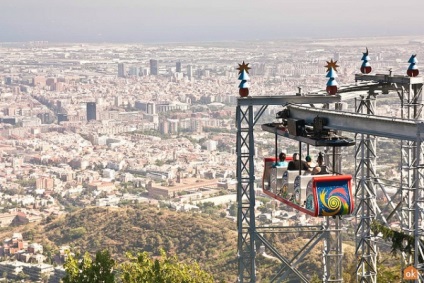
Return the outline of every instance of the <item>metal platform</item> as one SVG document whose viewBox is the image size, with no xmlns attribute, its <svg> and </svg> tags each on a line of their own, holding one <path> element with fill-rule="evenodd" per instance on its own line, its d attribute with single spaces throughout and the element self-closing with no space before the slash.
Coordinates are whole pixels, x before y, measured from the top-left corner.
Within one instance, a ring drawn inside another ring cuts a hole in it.
<svg viewBox="0 0 424 283">
<path fill-rule="evenodd" d="M 261 125 L 262 130 L 272 133 L 304 143 L 314 146 L 319 147 L 325 146 L 336 147 L 341 147 L 352 146 L 355 144 L 355 140 L 347 137 L 334 135 L 326 137 L 319 138 L 315 138 L 311 136 L 298 136 L 292 135 L 283 127 L 281 123 L 270 123 Z"/>
</svg>

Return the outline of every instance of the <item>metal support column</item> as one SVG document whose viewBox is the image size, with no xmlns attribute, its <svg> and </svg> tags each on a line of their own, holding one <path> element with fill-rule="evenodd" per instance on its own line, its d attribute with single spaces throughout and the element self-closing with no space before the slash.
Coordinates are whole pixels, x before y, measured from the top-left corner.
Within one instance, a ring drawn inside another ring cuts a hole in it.
<svg viewBox="0 0 424 283">
<path fill-rule="evenodd" d="M 422 222 L 424 218 L 423 187 L 423 167 L 421 163 L 422 157 L 422 152 L 421 123 L 417 135 L 417 141 L 402 141 L 401 146 L 401 183 L 402 193 L 401 226 L 403 232 L 415 238 L 414 249 L 414 255 L 403 253 L 402 269 L 412 264 L 418 269 L 420 276 L 416 282 L 423 282 L 422 274 L 424 270 L 423 259 L 423 244 L 424 234 Z M 423 83 L 411 84 L 396 86 L 397 91 L 401 102 L 401 114 L 403 119 L 421 120 L 423 107 L 422 98 L 422 93 Z"/>
<path fill-rule="evenodd" d="M 323 282 L 343 282 L 343 270 L 342 266 L 343 262 L 342 239 L 341 228 L 341 219 L 338 217 L 334 219 L 326 217 L 324 226 L 325 232 L 325 236 L 323 239 Z"/>
<path fill-rule="evenodd" d="M 357 224 L 356 233 L 356 255 L 358 260 L 356 273 L 358 282 L 377 282 L 377 250 L 375 238 L 371 235 L 371 224 L 376 218 L 376 191 L 373 180 L 376 176 L 375 171 L 376 149 L 376 137 L 368 134 L 356 134 L 355 159 L 355 176 L 356 198 L 357 209 L 356 210 L 356 220 Z M 355 99 L 355 112 L 364 114 L 374 115 L 375 103 L 376 96 L 371 90 L 365 99 L 363 96 L 359 102 Z"/>
<path fill-rule="evenodd" d="M 254 146 L 253 129 L 254 123 L 253 106 L 237 106 L 236 112 L 237 134 L 237 187 L 237 200 L 238 208 L 237 215 L 238 237 L 238 282 L 256 282 L 256 264 L 255 266 L 256 252 L 255 241 L 256 237 L 255 214 L 255 196 L 254 183 L 255 179 L 254 168 Z"/>
<path fill-rule="evenodd" d="M 402 231 L 406 234 L 415 237 L 414 254 L 409 254 L 403 253 L 402 268 L 413 265 L 422 273 L 424 269 L 422 262 L 423 256 L 422 240 L 424 239 L 424 234 L 422 225 L 423 213 L 422 171 L 420 161 L 422 158 L 421 141 L 420 132 L 416 141 L 402 141 L 401 146 L 401 182 L 402 194 L 401 217 L 402 218 L 401 225 Z M 420 120 L 422 117 L 422 110 L 423 106 L 422 99 L 422 91 L 423 83 L 418 84 L 412 84 L 402 85 L 396 88 L 401 102 L 401 114 L 404 119 Z M 421 275 L 417 282 L 423 282 Z"/>
<path fill-rule="evenodd" d="M 424 179 L 423 181 L 424 174 L 423 155 L 424 127 L 424 123 L 418 123 L 417 144 L 417 149 L 416 154 L 417 158 L 414 165 L 415 168 L 414 173 L 416 177 L 414 200 L 415 216 L 414 214 L 415 222 L 415 231 L 414 235 L 415 239 L 414 267 L 418 270 L 419 278 L 416 282 L 424 282 L 423 274 L 424 270 L 424 241 L 423 243 L 424 235 Z"/>
<path fill-rule="evenodd" d="M 323 267 L 324 271 L 323 276 L 323 282 L 343 282 L 343 270 L 342 266 L 343 260 L 342 239 L 341 230 L 341 221 L 339 217 L 334 218 L 330 217 L 326 217 L 325 221 L 326 235 L 324 239 L 323 252 Z M 333 158 L 331 162 L 328 154 L 325 155 L 326 163 L 327 165 L 331 165 L 332 171 L 338 173 L 342 173 L 341 162 L 341 149 L 337 147 L 326 148 L 327 153 L 331 148 Z M 343 110 L 343 103 L 335 103 L 335 110 Z M 341 134 L 341 131 L 337 131 L 337 134 Z M 328 109 L 328 106 L 324 108 Z"/>
</svg>

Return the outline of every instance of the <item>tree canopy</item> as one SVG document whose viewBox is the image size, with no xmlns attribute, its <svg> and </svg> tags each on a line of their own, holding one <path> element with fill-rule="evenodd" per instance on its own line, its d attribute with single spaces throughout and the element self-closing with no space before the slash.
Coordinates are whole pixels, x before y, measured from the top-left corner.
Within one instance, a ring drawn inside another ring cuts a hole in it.
<svg viewBox="0 0 424 283">
<path fill-rule="evenodd" d="M 64 265 L 67 274 L 63 279 L 63 283 L 90 283 L 94 282 L 105 283 L 115 283 L 115 276 L 113 270 L 115 265 L 115 261 L 111 257 L 109 251 L 105 250 L 103 251 L 98 251 L 93 262 L 93 260 L 88 252 L 85 253 L 81 260 L 79 260 L 73 256 L 68 252 L 68 257 Z"/>
<path fill-rule="evenodd" d="M 66 275 L 63 279 L 63 283 L 90 283 L 94 282 L 105 283 L 115 283 L 115 276 L 114 267 L 119 275 L 120 282 L 127 283 L 146 283 L 150 282 L 167 283 L 214 283 L 213 275 L 201 269 L 197 263 L 189 264 L 179 262 L 177 256 L 168 256 L 162 249 L 160 258 L 152 259 L 147 252 L 141 252 L 134 255 L 128 252 L 126 255 L 127 261 L 117 265 L 107 250 L 97 252 L 94 261 L 87 251 L 80 261 L 69 253 L 65 265 Z"/>
<path fill-rule="evenodd" d="M 121 266 L 121 271 L 122 273 L 121 278 L 123 282 L 128 283 L 150 282 L 173 283 L 213 283 L 214 281 L 213 276 L 200 268 L 198 264 L 196 263 L 190 265 L 179 262 L 177 256 L 168 257 L 164 251 L 161 251 L 161 257 L 158 259 L 154 259 L 150 258 L 147 252 L 138 253 L 135 257 L 132 253 L 127 253 L 128 261 L 123 263 Z"/>
</svg>

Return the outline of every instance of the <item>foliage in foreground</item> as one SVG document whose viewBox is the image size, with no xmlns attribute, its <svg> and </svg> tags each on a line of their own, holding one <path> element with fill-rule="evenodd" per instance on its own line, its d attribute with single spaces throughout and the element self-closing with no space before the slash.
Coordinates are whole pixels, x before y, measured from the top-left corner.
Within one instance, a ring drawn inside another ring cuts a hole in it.
<svg viewBox="0 0 424 283">
<path fill-rule="evenodd" d="M 111 283 L 115 282 L 115 276 L 113 272 L 113 269 L 115 265 L 115 261 L 111 257 L 110 253 L 106 250 L 102 251 L 98 251 L 93 262 L 93 260 L 88 252 L 86 252 L 80 261 L 74 257 L 68 252 L 68 257 L 66 262 L 64 265 L 67 275 L 63 279 L 63 283 L 85 283 L 96 282 Z"/>
<path fill-rule="evenodd" d="M 136 257 L 130 253 L 127 253 L 127 257 L 130 261 L 124 262 L 121 266 L 121 271 L 122 273 L 121 278 L 123 282 L 131 283 L 144 282 L 168 282 L 201 283 L 214 282 L 212 275 L 202 270 L 197 263 L 189 265 L 179 262 L 176 256 L 168 257 L 162 250 L 160 258 L 154 260 L 150 258 L 147 252 L 138 253 Z"/>
<path fill-rule="evenodd" d="M 386 241 L 391 241 L 392 251 L 394 255 L 398 252 L 404 252 L 412 256 L 414 250 L 415 242 L 415 238 L 400 231 L 396 231 L 374 220 L 371 225 L 371 230 L 376 237 L 380 232 L 382 237 Z"/>
<path fill-rule="evenodd" d="M 80 261 L 68 253 L 68 258 L 64 266 L 67 274 L 63 281 L 65 283 L 83 283 L 96 282 L 111 283 L 115 282 L 115 278 L 114 267 L 116 267 L 119 275 L 120 282 L 129 283 L 157 282 L 168 283 L 214 283 L 213 276 L 207 272 L 202 270 L 197 263 L 191 264 L 187 264 L 179 262 L 176 256 L 169 257 L 164 251 L 161 251 L 161 256 L 156 259 L 152 259 L 147 252 L 141 252 L 136 255 L 127 252 L 127 261 L 121 264 L 117 265 L 110 255 L 109 251 L 106 250 L 97 252 L 94 261 L 88 253 L 85 253 L 83 257 Z"/>
</svg>

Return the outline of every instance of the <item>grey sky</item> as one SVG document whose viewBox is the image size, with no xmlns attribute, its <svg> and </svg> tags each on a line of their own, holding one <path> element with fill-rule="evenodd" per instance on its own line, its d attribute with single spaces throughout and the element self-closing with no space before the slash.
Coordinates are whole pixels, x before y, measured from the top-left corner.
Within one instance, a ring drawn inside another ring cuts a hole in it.
<svg viewBox="0 0 424 283">
<path fill-rule="evenodd" d="M 259 39 L 279 39 L 299 37 L 334 37 L 412 35 L 424 35 L 424 18 L 421 14 L 424 9 L 424 0 L 401 1 L 397 0 L 233 0 L 0 0 L 1 13 L 0 22 L 0 41 L 47 40 L 57 42 L 151 42 L 240 40 Z"/>
</svg>

